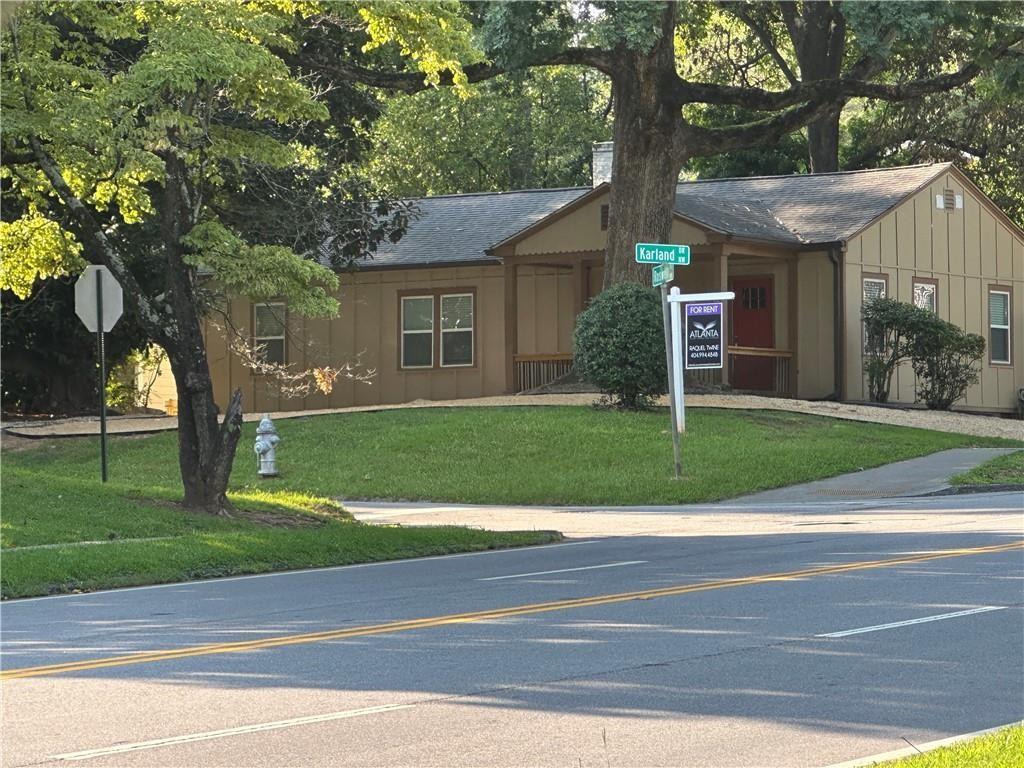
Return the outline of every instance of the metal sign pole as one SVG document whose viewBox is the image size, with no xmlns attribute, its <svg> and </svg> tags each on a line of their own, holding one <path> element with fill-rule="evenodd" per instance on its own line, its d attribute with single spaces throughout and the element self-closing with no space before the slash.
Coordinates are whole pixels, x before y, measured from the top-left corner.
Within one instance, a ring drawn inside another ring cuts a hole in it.
<svg viewBox="0 0 1024 768">
<path fill-rule="evenodd" d="M 664 283 L 660 286 L 662 301 L 667 370 L 668 374 L 668 388 L 670 408 L 671 430 L 673 445 L 674 467 L 675 478 L 679 480 L 681 473 L 681 453 L 679 433 L 677 427 L 677 418 L 674 380 L 672 343 L 670 317 L 670 311 L 668 299 L 668 284 Z"/>
<path fill-rule="evenodd" d="M 101 408 L 101 481 L 106 483 L 108 478 L 107 461 L 107 414 L 105 398 L 105 385 L 106 377 L 103 320 L 102 275 L 102 270 L 96 270 L 96 279 L 97 319 L 98 345 L 100 368 L 99 393 Z"/>
<path fill-rule="evenodd" d="M 683 359 L 684 355 L 683 332 L 681 318 L 681 308 L 679 302 L 672 302 L 671 311 L 671 319 L 673 348 L 672 371 L 675 384 L 676 407 L 678 418 L 676 428 L 679 433 L 685 432 L 685 401 Z M 671 294 L 677 296 L 680 292 L 678 288 L 673 288 Z"/>
</svg>

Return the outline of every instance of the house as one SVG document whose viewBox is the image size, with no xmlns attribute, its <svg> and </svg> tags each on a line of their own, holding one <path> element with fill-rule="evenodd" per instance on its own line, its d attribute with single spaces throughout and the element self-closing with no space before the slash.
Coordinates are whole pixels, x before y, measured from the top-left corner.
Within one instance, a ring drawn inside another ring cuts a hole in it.
<svg viewBox="0 0 1024 768">
<path fill-rule="evenodd" d="M 736 293 L 727 322 L 728 354 L 725 369 L 699 372 L 699 382 L 786 396 L 865 401 L 861 305 L 871 297 L 888 296 L 923 306 L 988 341 L 980 379 L 957 407 L 988 412 L 1013 412 L 1024 374 L 1024 233 L 952 164 L 931 164 L 840 173 L 695 181 L 678 184 L 671 241 L 691 245 L 692 264 L 676 269 L 677 282 L 686 292 L 730 289 Z M 339 381 L 332 392 L 288 400 L 231 354 L 222 333 L 208 328 L 208 352 L 218 400 L 224 402 L 233 388 L 242 387 L 248 410 L 296 410 L 474 397 L 519 392 L 551 381 L 571 369 L 573 323 L 590 298 L 601 291 L 609 196 L 610 143 L 595 145 L 595 183 L 593 187 L 435 196 L 415 201 L 420 213 L 399 243 L 386 245 L 356 273 L 341 276 L 339 318 L 308 319 L 288 314 L 284 305 L 233 299 L 228 310 L 235 327 L 247 330 L 269 356 L 301 367 L 354 361 L 376 372 L 371 384 Z M 904 403 L 914 402 L 914 373 L 906 366 L 897 372 L 890 399 Z"/>
</svg>

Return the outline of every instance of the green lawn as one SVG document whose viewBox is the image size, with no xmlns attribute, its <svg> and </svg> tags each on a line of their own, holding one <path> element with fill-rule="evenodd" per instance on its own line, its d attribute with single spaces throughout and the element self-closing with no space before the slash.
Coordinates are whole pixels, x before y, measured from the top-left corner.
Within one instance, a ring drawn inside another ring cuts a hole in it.
<svg viewBox="0 0 1024 768">
<path fill-rule="evenodd" d="M 685 475 L 680 482 L 671 477 L 671 443 L 666 412 L 623 413 L 579 407 L 516 407 L 401 410 L 280 420 L 280 479 L 259 480 L 251 450 L 255 426 L 247 423 L 234 468 L 231 498 L 248 510 L 282 510 L 316 524 L 282 529 L 243 519 L 228 520 L 184 513 L 174 503 L 181 495 L 174 433 L 110 439 L 110 483 L 99 484 L 96 439 L 46 441 L 29 450 L 4 451 L 2 471 L 2 586 L 4 597 L 426 555 L 552 541 L 558 535 L 544 532 L 498 533 L 457 529 L 378 528 L 350 522 L 330 498 L 375 498 L 521 504 L 662 504 L 711 500 L 818 478 L 964 445 L 1008 445 L 1001 441 L 778 412 L 692 409 L 683 443 Z M 57 549 L 23 548 L 66 543 Z"/>
<path fill-rule="evenodd" d="M 1024 485 L 1024 450 L 995 458 L 970 471 L 956 476 L 951 479 L 952 485 L 998 485 L 1009 484 Z"/>
<path fill-rule="evenodd" d="M 1017 725 L 974 739 L 903 759 L 875 764 L 881 768 L 1024 768 L 1024 726 Z"/>
</svg>

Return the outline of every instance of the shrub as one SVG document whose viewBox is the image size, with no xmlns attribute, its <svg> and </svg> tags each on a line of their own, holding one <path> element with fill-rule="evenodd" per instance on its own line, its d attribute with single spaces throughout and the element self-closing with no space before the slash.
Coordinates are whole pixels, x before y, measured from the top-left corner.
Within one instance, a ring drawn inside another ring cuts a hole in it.
<svg viewBox="0 0 1024 768">
<path fill-rule="evenodd" d="M 651 399 L 667 392 L 667 377 L 661 299 L 655 290 L 637 284 L 626 283 L 613 286 L 592 300 L 588 308 L 580 314 L 574 335 L 574 361 L 577 375 L 598 387 L 620 407 L 632 409 L 642 408 L 650 404 Z"/>
<path fill-rule="evenodd" d="M 868 379 L 869 399 L 874 402 L 885 403 L 888 399 L 893 374 L 900 363 L 910 358 L 910 347 L 912 340 L 922 327 L 927 326 L 935 316 L 930 312 L 890 298 L 879 298 L 866 303 L 862 309 L 865 332 L 865 350 L 864 369 Z"/>
<path fill-rule="evenodd" d="M 932 316 L 932 320 L 915 334 L 909 346 L 912 365 L 918 379 L 916 396 L 931 410 L 948 410 L 979 378 L 977 365 L 985 353 L 985 339 L 980 335 L 968 333 L 955 325 Z"/>
</svg>

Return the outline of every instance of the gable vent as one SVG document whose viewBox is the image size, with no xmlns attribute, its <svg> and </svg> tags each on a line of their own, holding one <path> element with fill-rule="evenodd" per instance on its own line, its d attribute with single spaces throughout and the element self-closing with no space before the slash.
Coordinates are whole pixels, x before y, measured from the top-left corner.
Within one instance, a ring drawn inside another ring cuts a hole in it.
<svg viewBox="0 0 1024 768">
<path fill-rule="evenodd" d="M 962 195 L 958 194 L 952 189 L 945 189 L 942 194 L 935 194 L 935 204 L 937 209 L 951 211 L 963 209 L 964 205 L 964 200 Z"/>
<path fill-rule="evenodd" d="M 608 229 L 609 219 L 609 205 L 605 204 L 600 207 L 600 227 L 602 231 L 606 231 Z"/>
</svg>

